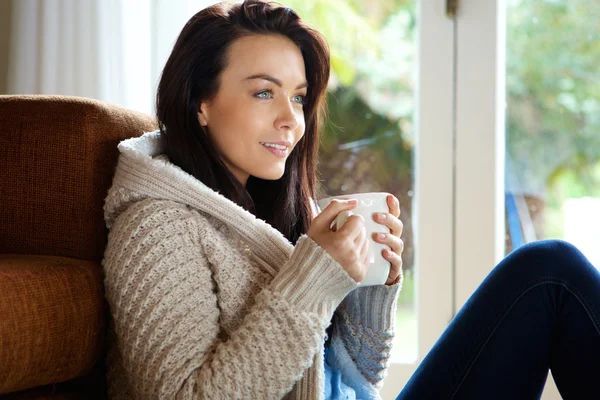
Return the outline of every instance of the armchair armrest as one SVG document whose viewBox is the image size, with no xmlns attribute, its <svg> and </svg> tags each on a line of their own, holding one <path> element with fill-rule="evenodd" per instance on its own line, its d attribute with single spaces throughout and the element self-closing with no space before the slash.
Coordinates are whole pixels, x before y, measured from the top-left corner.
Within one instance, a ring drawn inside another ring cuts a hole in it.
<svg viewBox="0 0 600 400">
<path fill-rule="evenodd" d="M 0 395 L 52 383 L 63 382 L 88 373 L 102 354 L 106 325 L 106 304 L 104 298 L 102 267 L 96 263 L 63 257 L 4 254 L 0 256 Z"/>
</svg>

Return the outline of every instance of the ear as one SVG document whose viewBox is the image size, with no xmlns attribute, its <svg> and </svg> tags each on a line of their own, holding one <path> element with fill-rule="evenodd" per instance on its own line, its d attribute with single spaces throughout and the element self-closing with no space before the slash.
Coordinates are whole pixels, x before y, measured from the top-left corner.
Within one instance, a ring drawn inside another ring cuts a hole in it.
<svg viewBox="0 0 600 400">
<path fill-rule="evenodd" d="M 201 102 L 200 105 L 198 112 L 198 117 L 201 126 L 207 126 L 209 122 L 208 112 L 209 108 L 207 102 Z"/>
</svg>

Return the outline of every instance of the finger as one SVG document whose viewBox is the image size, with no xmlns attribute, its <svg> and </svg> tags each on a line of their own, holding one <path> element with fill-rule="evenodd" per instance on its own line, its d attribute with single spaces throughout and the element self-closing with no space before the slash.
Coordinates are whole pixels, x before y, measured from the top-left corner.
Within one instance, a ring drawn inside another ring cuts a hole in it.
<svg viewBox="0 0 600 400">
<path fill-rule="evenodd" d="M 366 265 L 368 265 L 369 261 L 369 252 L 370 244 L 369 240 L 365 240 L 362 245 L 361 251 L 360 256 L 361 254 L 361 258 L 365 264 Z M 366 237 L 366 233 L 365 231 L 365 235 Z"/>
<path fill-rule="evenodd" d="M 402 273 L 403 260 L 399 255 L 393 252 L 386 249 L 382 253 L 385 259 L 390 262 L 390 272 L 388 276 L 388 281 L 385 283 L 387 284 L 395 281 L 398 276 Z"/>
<path fill-rule="evenodd" d="M 395 216 L 397 218 L 399 218 L 401 212 L 400 210 L 399 201 L 395 196 L 391 194 L 387 196 L 387 203 L 391 214 Z"/>
<path fill-rule="evenodd" d="M 391 263 L 391 271 L 395 271 L 397 274 L 401 268 L 403 264 L 402 256 L 398 254 L 387 249 L 383 249 L 382 253 L 385 259 Z"/>
<path fill-rule="evenodd" d="M 364 218 L 360 215 L 354 214 L 349 217 L 343 225 L 337 232 L 338 232 L 346 236 L 353 241 L 360 235 L 361 231 L 364 226 Z"/>
<path fill-rule="evenodd" d="M 385 285 L 390 286 L 395 284 L 399 282 L 399 278 L 401 275 L 401 274 L 397 276 L 395 277 L 397 278 L 392 278 L 391 274 L 390 276 L 389 276 L 387 281 L 386 281 Z"/>
<path fill-rule="evenodd" d="M 390 213 L 375 213 L 373 218 L 376 222 L 385 226 L 390 229 L 390 233 L 396 236 L 401 237 L 403 230 L 403 225 L 402 221 L 395 216 Z"/>
<path fill-rule="evenodd" d="M 392 251 L 396 254 L 401 255 L 404 249 L 404 244 L 403 240 L 398 237 L 391 234 L 383 233 L 373 233 L 373 240 L 379 243 L 389 246 Z"/>
<path fill-rule="evenodd" d="M 345 210 L 349 210 L 354 208 L 358 203 L 356 199 L 347 200 L 333 199 L 323 211 L 312 221 L 313 226 L 315 223 L 319 226 L 328 230 L 332 223 L 337 217 L 339 213 Z"/>
<path fill-rule="evenodd" d="M 367 236 L 366 227 L 364 226 L 361 227 L 359 235 L 354 239 L 354 242 L 357 247 L 357 248 L 361 248 L 363 246 L 364 242 L 367 238 Z"/>
</svg>

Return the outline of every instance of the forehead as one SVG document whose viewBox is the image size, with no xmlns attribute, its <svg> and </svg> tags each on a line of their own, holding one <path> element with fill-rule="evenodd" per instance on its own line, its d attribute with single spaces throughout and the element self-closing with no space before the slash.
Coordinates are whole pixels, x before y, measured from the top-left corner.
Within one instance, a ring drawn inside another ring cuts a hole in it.
<svg viewBox="0 0 600 400">
<path fill-rule="evenodd" d="M 304 60 L 301 52 L 294 42 L 284 36 L 276 35 L 252 35 L 237 39 L 231 45 L 227 55 L 227 65 L 222 74 L 234 79 L 243 80 L 249 76 L 256 74 L 267 74 L 281 80 L 283 84 L 296 85 L 306 80 Z"/>
</svg>

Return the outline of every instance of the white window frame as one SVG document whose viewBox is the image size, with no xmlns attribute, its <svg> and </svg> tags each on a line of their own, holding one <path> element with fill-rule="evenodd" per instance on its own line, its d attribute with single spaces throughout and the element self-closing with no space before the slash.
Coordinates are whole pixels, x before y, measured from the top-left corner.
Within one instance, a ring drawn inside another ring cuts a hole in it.
<svg viewBox="0 0 600 400">
<path fill-rule="evenodd" d="M 452 242 L 453 222 L 453 179 L 454 73 L 454 21 L 446 16 L 445 0 L 419 0 L 418 4 L 417 45 L 418 51 L 416 97 L 417 111 L 415 121 L 416 136 L 415 155 L 415 193 L 413 210 L 415 223 L 413 230 L 415 246 L 415 296 L 418 324 L 418 361 L 411 364 L 392 363 L 380 394 L 385 399 L 394 399 L 399 393 L 424 357 L 443 331 L 452 317 L 452 271 L 453 249 Z"/>
</svg>

